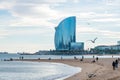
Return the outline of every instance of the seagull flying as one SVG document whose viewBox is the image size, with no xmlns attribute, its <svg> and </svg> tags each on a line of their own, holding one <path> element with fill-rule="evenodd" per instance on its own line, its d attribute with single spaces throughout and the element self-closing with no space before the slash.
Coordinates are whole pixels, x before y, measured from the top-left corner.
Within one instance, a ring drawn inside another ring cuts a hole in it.
<svg viewBox="0 0 120 80">
<path fill-rule="evenodd" d="M 93 40 L 87 40 L 90 41 L 93 43 L 95 43 L 95 42 L 97 38 L 97 37 Z"/>
</svg>

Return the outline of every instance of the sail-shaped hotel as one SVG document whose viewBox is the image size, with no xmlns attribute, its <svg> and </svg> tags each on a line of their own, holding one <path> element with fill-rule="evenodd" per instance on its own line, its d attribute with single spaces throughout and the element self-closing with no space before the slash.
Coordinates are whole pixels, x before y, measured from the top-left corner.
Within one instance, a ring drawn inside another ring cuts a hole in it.
<svg viewBox="0 0 120 80">
<path fill-rule="evenodd" d="M 69 17 L 60 22 L 60 23 L 55 29 L 55 38 L 54 43 L 55 41 L 55 46 L 56 50 L 70 50 L 75 49 L 75 47 L 78 49 L 83 49 L 84 45 L 84 43 L 78 42 L 76 43 L 76 17 L 74 16 L 70 16 L 72 17 Z M 72 46 L 72 44 L 75 44 L 77 45 L 75 46 L 76 45 Z"/>
</svg>

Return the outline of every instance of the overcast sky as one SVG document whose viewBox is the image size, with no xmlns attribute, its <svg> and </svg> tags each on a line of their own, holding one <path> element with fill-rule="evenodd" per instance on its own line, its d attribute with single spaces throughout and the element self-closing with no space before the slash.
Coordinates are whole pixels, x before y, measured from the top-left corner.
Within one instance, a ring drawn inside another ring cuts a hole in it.
<svg viewBox="0 0 120 80">
<path fill-rule="evenodd" d="M 39 50 L 46 50 L 55 49 L 54 46 L 54 36 L 55 32 L 54 28 L 65 18 L 71 16 L 76 16 L 76 22 L 77 20 L 76 27 L 76 37 L 77 42 L 85 42 L 85 49 L 87 49 L 93 47 L 97 45 L 113 45 L 117 44 L 117 41 L 120 40 L 120 0 L 0 0 L 0 51 L 17 52 L 35 52 Z M 95 44 L 93 44 L 89 41 L 86 40 L 90 40 L 96 38 L 94 37 L 98 37 Z"/>
</svg>

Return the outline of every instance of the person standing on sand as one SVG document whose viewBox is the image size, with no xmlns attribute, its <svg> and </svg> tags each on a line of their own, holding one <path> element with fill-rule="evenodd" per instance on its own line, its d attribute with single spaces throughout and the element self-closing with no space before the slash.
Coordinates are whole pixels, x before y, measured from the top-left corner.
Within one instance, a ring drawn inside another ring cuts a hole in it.
<svg viewBox="0 0 120 80">
<path fill-rule="evenodd" d="M 120 62 L 120 58 L 118 58 L 118 65 Z"/>
<path fill-rule="evenodd" d="M 116 67 L 115 62 L 116 61 L 113 61 L 112 66 L 113 66 L 113 70 L 115 70 L 115 65 Z"/>
</svg>

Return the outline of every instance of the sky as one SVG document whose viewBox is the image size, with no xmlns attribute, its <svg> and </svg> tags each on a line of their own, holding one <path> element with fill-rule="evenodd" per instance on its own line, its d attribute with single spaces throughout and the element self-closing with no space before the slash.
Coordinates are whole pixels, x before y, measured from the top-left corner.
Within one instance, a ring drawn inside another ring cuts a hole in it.
<svg viewBox="0 0 120 80">
<path fill-rule="evenodd" d="M 68 17 L 71 16 L 76 16 L 76 41 L 79 42 L 84 42 L 85 44 L 85 49 L 93 48 L 94 47 L 100 45 L 116 45 L 120 38 L 120 0 L 0 0 L 0 52 L 4 52 L 4 51 L 13 53 L 16 52 L 29 52 L 33 53 L 38 51 L 41 50 L 46 50 L 55 49 L 54 44 L 54 40 L 55 28 L 63 19 Z M 98 38 L 94 44 L 87 40 L 91 40 L 95 38 L 96 37 Z"/>
</svg>

